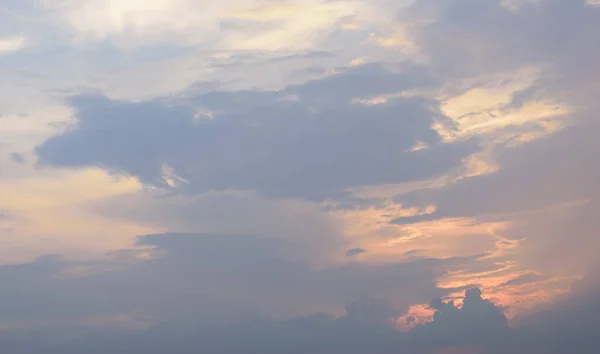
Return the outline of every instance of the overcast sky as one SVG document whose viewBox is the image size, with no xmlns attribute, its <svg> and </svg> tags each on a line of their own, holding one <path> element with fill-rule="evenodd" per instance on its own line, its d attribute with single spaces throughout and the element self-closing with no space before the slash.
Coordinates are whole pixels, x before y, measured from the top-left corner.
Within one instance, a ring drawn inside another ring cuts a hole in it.
<svg viewBox="0 0 600 354">
<path fill-rule="evenodd" d="M 382 354 L 599 353 L 600 311 L 600 139 L 600 1 L 589 0 L 0 0 L 0 345 L 9 354 L 151 353 Z"/>
</svg>

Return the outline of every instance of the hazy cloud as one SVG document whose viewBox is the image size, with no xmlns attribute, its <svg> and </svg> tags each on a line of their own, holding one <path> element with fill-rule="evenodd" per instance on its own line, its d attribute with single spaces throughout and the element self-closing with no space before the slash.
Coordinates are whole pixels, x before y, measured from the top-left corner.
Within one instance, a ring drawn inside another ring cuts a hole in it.
<svg viewBox="0 0 600 354">
<path fill-rule="evenodd" d="M 8 353 L 281 353 L 552 354 L 596 352 L 600 309 L 600 275 L 596 268 L 585 269 L 597 259 L 600 201 L 597 134 L 600 85 L 600 8 L 588 0 L 339 0 L 275 1 L 101 0 L 7 0 L 0 4 L 0 238 L 0 344 Z"/>
<path fill-rule="evenodd" d="M 276 242 L 251 236 L 163 234 L 142 237 L 137 250 L 113 252 L 105 262 L 70 262 L 57 257 L 44 257 L 31 264 L 0 267 L 0 279 L 15 285 L 2 290 L 1 295 L 6 301 L 0 310 L 3 325 L 9 326 L 24 323 L 34 328 L 70 324 L 101 316 L 140 313 L 172 325 L 206 325 L 245 320 L 252 317 L 270 315 L 281 318 L 322 310 L 334 311 L 360 298 L 376 298 L 387 299 L 399 314 L 405 313 L 410 305 L 446 292 L 436 287 L 434 278 L 438 267 L 445 263 L 460 263 L 460 259 L 443 261 L 422 259 L 413 262 L 370 266 L 351 263 L 314 270 L 304 263 L 289 261 L 277 254 L 281 246 Z M 28 279 L 20 283 L 16 279 Z"/>
<path fill-rule="evenodd" d="M 432 306 L 436 311 L 432 321 L 416 327 L 409 332 L 399 332 L 394 329 L 394 318 L 398 313 L 385 302 L 374 299 L 363 299 L 349 304 L 343 315 L 337 317 L 324 313 L 284 320 L 260 319 L 216 326 L 198 327 L 192 331 L 177 327 L 162 325 L 135 333 L 120 333 L 95 329 L 84 334 L 82 339 L 66 340 L 43 347 L 44 339 L 25 345 L 16 341 L 16 347 L 30 347 L 31 352 L 72 353 L 84 351 L 91 353 L 109 350 L 115 353 L 159 353 L 168 350 L 172 352 L 206 351 L 229 354 L 256 351 L 267 353 L 361 353 L 368 351 L 384 354 L 389 353 L 506 353 L 567 353 L 574 348 L 585 352 L 596 345 L 594 335 L 590 332 L 558 334 L 562 338 L 555 338 L 552 330 L 532 331 L 527 326 L 509 330 L 503 310 L 487 300 L 481 298 L 481 291 L 475 288 L 466 291 L 462 306 L 458 307 L 451 302 L 433 301 Z"/>
</svg>

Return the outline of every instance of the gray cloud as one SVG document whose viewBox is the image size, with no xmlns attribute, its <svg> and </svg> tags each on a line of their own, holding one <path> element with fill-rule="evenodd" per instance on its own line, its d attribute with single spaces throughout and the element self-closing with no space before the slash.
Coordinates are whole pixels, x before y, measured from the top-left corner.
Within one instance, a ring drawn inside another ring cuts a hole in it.
<svg viewBox="0 0 600 354">
<path fill-rule="evenodd" d="M 596 263 L 588 269 L 586 275 L 579 280 L 575 281 L 571 286 L 570 293 L 561 297 L 551 304 L 540 305 L 538 311 L 532 315 L 521 318 L 522 326 L 529 330 L 538 332 L 545 331 L 558 335 L 591 335 L 600 331 L 600 319 L 598 315 L 600 311 L 600 263 Z"/>
<path fill-rule="evenodd" d="M 391 223 L 401 225 L 406 225 L 421 222 L 434 220 L 438 219 L 440 214 L 437 211 L 432 213 L 405 217 L 400 217 L 395 219 L 391 221 Z"/>
<path fill-rule="evenodd" d="M 445 303 L 440 300 L 434 300 L 431 305 L 436 311 L 433 317 L 433 321 L 414 329 L 416 335 L 426 337 L 433 342 L 452 343 L 466 343 L 491 342 L 498 341 L 507 336 L 508 332 L 508 326 L 507 319 L 502 309 L 498 307 L 489 300 L 482 299 L 480 289 L 474 288 L 466 291 L 462 307 L 456 307 L 452 301 Z"/>
<path fill-rule="evenodd" d="M 355 249 L 351 249 L 346 252 L 346 255 L 352 257 L 352 256 L 356 256 L 367 252 L 367 250 L 360 248 L 353 248 Z"/>
<path fill-rule="evenodd" d="M 449 291 L 436 288 L 435 278 L 442 274 L 438 269 L 443 264 L 461 263 L 465 260 L 453 259 L 444 261 L 421 259 L 412 262 L 372 266 L 351 263 L 331 268 L 313 269 L 305 264 L 287 260 L 277 255 L 282 243 L 251 236 L 219 235 L 166 234 L 140 237 L 140 246 L 152 247 L 159 256 L 147 261 L 135 261 L 144 251 L 123 251 L 110 254 L 110 262 L 70 262 L 57 257 L 45 257 L 31 264 L 0 267 L 0 280 L 13 285 L 0 290 L 0 297 L 6 300 L 0 306 L 1 323 L 8 326 L 24 324 L 26 328 L 64 325 L 98 317 L 139 313 L 167 324 L 179 326 L 212 325 L 243 320 L 257 316 L 272 316 L 282 318 L 313 312 L 319 309 L 333 311 L 360 298 L 379 298 L 387 300 L 397 313 L 405 313 L 410 305 L 435 297 L 444 295 Z"/>
<path fill-rule="evenodd" d="M 519 212 L 576 199 L 583 199 L 596 194 L 591 192 L 597 189 L 595 181 L 600 171 L 591 164 L 600 147 L 596 141 L 593 131 L 599 127 L 599 123 L 591 117 L 576 115 L 579 124 L 567 128 L 550 137 L 505 150 L 499 157 L 498 161 L 502 168 L 496 173 L 463 180 L 443 191 L 431 190 L 407 196 L 406 200 L 416 204 L 439 203 L 435 215 L 423 216 L 427 218 L 449 216 L 482 215 L 493 213 Z M 467 199 L 458 197 L 467 193 L 471 196 Z"/>
<path fill-rule="evenodd" d="M 549 97 L 567 102 L 574 112 L 566 120 L 571 126 L 553 136 L 513 148 L 499 148 L 497 173 L 465 179 L 443 189 L 433 189 L 395 196 L 406 206 L 437 206 L 434 214 L 396 219 L 392 222 L 402 225 L 455 216 L 475 217 L 481 220 L 512 220 L 514 226 L 501 236 L 520 240 L 518 266 L 558 274 L 572 274 L 596 256 L 599 204 L 597 119 L 600 7 L 589 7 L 584 0 L 543 0 L 524 3 L 519 11 L 506 10 L 499 0 L 421 0 L 400 16 L 436 20 L 412 33 L 429 58 L 430 68 L 404 64 L 396 71 L 375 64 L 342 70 L 336 75 L 275 91 L 250 91 L 195 93 L 195 86 L 180 96 L 141 102 L 114 101 L 102 96 L 76 96 L 69 99 L 78 123 L 44 142 L 37 150 L 41 164 L 59 167 L 100 166 L 118 174 L 135 175 L 146 183 L 191 194 L 234 189 L 253 190 L 269 197 L 295 197 L 317 200 L 337 197 L 350 187 L 415 181 L 442 175 L 478 149 L 477 141 L 444 144 L 430 125 L 436 120 L 445 120 L 435 99 L 405 98 L 374 106 L 351 103 L 352 99 L 443 85 L 445 80 L 513 70 L 528 66 L 540 67 L 542 74 L 534 86 L 516 94 L 509 105 L 519 107 L 530 98 Z M 598 351 L 599 278 L 593 271 L 574 286 L 572 294 L 532 317 L 528 325 L 508 330 L 503 310 L 481 296 L 477 289 L 467 291 L 463 308 L 437 300 L 431 304 L 437 311 L 433 320 L 408 334 L 395 332 L 389 319 L 405 313 L 409 306 L 457 289 L 437 289 L 436 278 L 448 268 L 497 270 L 495 262 L 474 263 L 474 259 L 418 260 L 375 266 L 352 264 L 321 270 L 279 256 L 291 244 L 253 236 L 168 234 L 142 237 L 139 246 L 155 247 L 164 256 L 143 262 L 129 262 L 139 251 L 127 250 L 114 253 L 112 263 L 72 263 L 57 257 L 45 257 L 32 264 L 0 267 L 0 282 L 13 285 L 0 289 L 0 318 L 8 325 L 44 328 L 63 322 L 59 330 L 46 335 L 65 344 L 49 345 L 46 339 L 24 339 L 25 345 L 44 347 L 36 352 L 69 354 L 102 352 L 127 353 L 199 352 L 216 353 L 437 353 L 445 349 L 468 353 L 590 353 Z M 135 316 L 140 313 L 161 324 L 151 329 L 128 335 L 107 330 L 91 330 L 78 340 L 63 339 L 82 319 L 124 314 Z M 525 214 L 532 210 L 583 199 L 587 203 L 549 213 Z M 198 224 L 208 219 L 194 216 L 195 209 L 178 208 L 165 218 L 195 219 Z M 18 353 L 18 335 L 0 337 L 4 349 Z M 162 171 L 165 164 L 184 182 L 173 188 Z M 294 317 L 321 309 L 333 312 L 348 303 L 341 318 L 328 314 Z M 500 285 L 512 286 L 540 279 L 529 274 Z M 431 149 L 409 151 L 417 142 L 426 143 Z M 364 249 L 347 250 L 349 256 L 364 253 Z M 483 240 L 477 236 L 465 242 L 474 243 Z M 195 119 L 199 107 L 205 115 Z M 121 217 L 136 216 L 137 209 Z M 252 319 L 272 315 L 274 319 Z"/>
<path fill-rule="evenodd" d="M 473 353 L 484 354 L 515 353 L 519 354 L 534 353 L 567 354 L 575 350 L 582 353 L 592 352 L 597 345 L 595 326 L 584 332 L 567 331 L 555 332 L 556 328 L 564 329 L 575 321 L 581 324 L 581 318 L 547 317 L 553 310 L 545 310 L 536 320 L 546 319 L 546 324 L 533 328 L 526 326 L 510 329 L 502 309 L 488 300 L 482 299 L 480 289 L 471 289 L 466 291 L 462 307 L 457 307 L 451 302 L 433 301 L 431 305 L 436 311 L 432 321 L 416 327 L 408 333 L 394 330 L 392 318 L 399 313 L 384 301 L 365 298 L 349 304 L 344 314 L 338 317 L 324 313 L 284 320 L 268 319 L 256 319 L 223 325 L 197 327 L 193 329 L 174 326 L 160 325 L 148 330 L 134 333 L 123 333 L 95 330 L 84 333 L 81 337 L 48 345 L 43 339 L 35 343 L 24 341 L 16 344 L 30 349 L 30 353 L 102 353 L 108 351 L 112 353 L 161 353 L 167 351 L 174 353 L 203 352 L 233 354 L 250 352 L 273 353 L 413 353 L 422 354 L 445 353 Z M 591 319 L 598 312 L 588 313 Z M 579 307 L 590 309 L 588 303 Z M 576 297 L 567 299 L 572 302 Z"/>
<path fill-rule="evenodd" d="M 533 86 L 514 95 L 511 105 L 518 108 L 530 99 L 543 100 L 551 97 L 565 103 L 571 111 L 561 118 L 566 124 L 566 128 L 548 137 L 514 147 L 497 146 L 493 153 L 500 171 L 462 180 L 444 189 L 431 189 L 398 196 L 395 201 L 418 206 L 437 205 L 435 214 L 395 220 L 399 225 L 448 217 L 476 217 L 482 220 L 512 221 L 514 226 L 503 235 L 512 239 L 525 239 L 519 246 L 519 264 L 545 272 L 565 274 L 569 271 L 581 272 L 595 256 L 589 250 L 597 247 L 595 234 L 598 224 L 595 212 L 600 194 L 597 183 L 600 171 L 594 162 L 600 151 L 595 132 L 600 128 L 597 118 L 598 103 L 596 97 L 600 91 L 596 78 L 600 68 L 600 44 L 597 34 L 600 30 L 600 8 L 587 5 L 584 0 L 567 1 L 557 0 L 525 1 L 519 10 L 508 10 L 497 0 L 417 1 L 404 16 L 429 16 L 438 20 L 414 32 L 441 75 L 454 78 L 508 71 L 530 66 L 541 69 L 540 79 Z M 578 201 L 586 203 L 559 211 L 528 213 Z"/>
<path fill-rule="evenodd" d="M 158 247 L 164 253 L 161 257 L 142 262 L 129 262 L 141 251 L 122 251 L 111 255 L 116 262 L 108 264 L 67 262 L 57 257 L 45 257 L 32 264 L 0 267 L 0 280 L 14 286 L 1 288 L 0 295 L 4 300 L 0 307 L 3 329 L 0 333 L 0 344 L 16 353 L 120 353 L 205 352 L 231 354 L 250 352 L 277 353 L 411 353 L 428 354 L 460 349 L 467 353 L 570 353 L 572 348 L 586 352 L 595 347 L 598 324 L 598 275 L 592 269 L 586 278 L 574 284 L 572 294 L 548 309 L 544 309 L 515 329 L 509 329 L 503 309 L 484 299 L 479 289 L 467 289 L 462 307 L 435 299 L 430 305 L 436 311 L 432 321 L 416 327 L 408 333 L 395 331 L 394 320 L 406 312 L 407 304 L 446 294 L 429 282 L 423 283 L 425 274 L 442 265 L 442 261 L 422 260 L 404 264 L 377 266 L 350 265 L 335 269 L 315 270 L 276 257 L 277 245 L 250 236 L 216 235 L 181 235 L 169 234 L 140 237 L 140 244 Z M 337 317 L 325 312 L 307 316 L 268 316 L 284 308 L 296 307 L 307 300 L 319 308 L 328 302 L 347 303 L 343 314 Z M 133 321 L 149 320 L 149 328 L 142 326 L 132 331 L 110 326 L 116 324 L 90 321 L 110 315 L 130 314 Z M 86 275 L 67 271 L 86 267 L 96 270 Z M 463 260 L 444 260 L 446 266 Z"/>
<path fill-rule="evenodd" d="M 235 189 L 256 190 L 270 196 L 290 196 L 318 199 L 334 196 L 349 187 L 416 180 L 438 175 L 460 163 L 461 159 L 477 149 L 473 143 L 441 144 L 438 134 L 430 128 L 434 119 L 445 119 L 436 110 L 436 102 L 418 98 L 400 100 L 390 105 L 370 106 L 352 103 L 351 99 L 409 89 L 427 84 L 428 80 L 416 68 L 398 75 L 377 65 L 345 70 L 343 74 L 288 88 L 280 92 L 213 92 L 182 100 L 153 101 L 137 103 L 117 102 L 100 97 L 82 96 L 71 98 L 71 104 L 77 112 L 78 123 L 65 132 L 46 141 L 37 150 L 41 163 L 49 165 L 71 167 L 95 165 L 138 176 L 146 182 L 167 187 L 160 169 L 166 162 L 178 176 L 189 181 L 180 188 L 189 192 Z M 216 118 L 195 121 L 193 104 L 215 113 Z M 433 147 L 425 151 L 413 152 L 408 151 L 419 140 Z"/>
<path fill-rule="evenodd" d="M 421 18 L 436 18 L 435 22 L 425 27 L 417 33 L 418 41 L 428 53 L 442 74 L 469 75 L 516 69 L 528 65 L 551 65 L 552 72 L 560 74 L 557 78 L 564 91 L 565 83 L 586 78 L 589 69 L 597 66 L 600 50 L 598 37 L 600 9 L 586 4 L 586 0 L 565 1 L 561 0 L 523 1 L 519 11 L 511 11 L 504 6 L 505 2 L 497 0 L 468 0 L 450 1 L 422 0 L 416 2 L 411 9 L 401 16 Z"/>
<path fill-rule="evenodd" d="M 21 164 L 25 163 L 26 161 L 23 155 L 19 153 L 15 152 L 12 152 L 10 155 L 11 160 L 16 163 Z"/>
<path fill-rule="evenodd" d="M 600 127 L 599 123 L 590 112 L 572 116 L 579 123 L 563 130 L 552 136 L 504 151 L 499 160 L 501 170 L 493 174 L 466 179 L 441 190 L 426 190 L 395 197 L 396 201 L 412 205 L 425 206 L 433 204 L 438 207 L 435 213 L 421 217 L 395 220 L 396 223 L 409 223 L 451 217 L 474 217 L 481 220 L 512 221 L 514 226 L 503 235 L 516 240 L 524 239 L 519 248 L 519 261 L 522 265 L 543 272 L 565 274 L 569 271 L 582 272 L 596 255 L 592 250 L 598 246 L 596 235 L 598 227 L 597 209 L 600 192 L 596 181 L 600 178 L 600 170 L 594 162 L 600 151 L 600 147 L 595 133 Z M 557 263 L 557 256 L 563 261 Z"/>
</svg>

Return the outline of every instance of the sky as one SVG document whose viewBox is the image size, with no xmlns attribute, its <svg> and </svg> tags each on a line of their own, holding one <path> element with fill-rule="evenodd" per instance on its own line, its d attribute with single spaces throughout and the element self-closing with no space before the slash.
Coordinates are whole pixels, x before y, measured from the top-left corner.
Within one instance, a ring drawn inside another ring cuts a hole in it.
<svg viewBox="0 0 600 354">
<path fill-rule="evenodd" d="M 148 353 L 383 354 L 594 353 L 599 351 L 600 313 L 600 166 L 600 116 L 600 2 L 591 0 L 0 0 L 0 284 L 0 345 L 10 354 Z"/>
</svg>

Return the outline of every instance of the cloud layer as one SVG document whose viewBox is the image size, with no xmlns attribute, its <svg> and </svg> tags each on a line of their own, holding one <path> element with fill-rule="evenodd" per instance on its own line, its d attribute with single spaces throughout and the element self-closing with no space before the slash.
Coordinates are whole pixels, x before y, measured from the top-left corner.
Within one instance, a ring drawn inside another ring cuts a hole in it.
<svg viewBox="0 0 600 354">
<path fill-rule="evenodd" d="M 10 1 L 0 5 L 0 144 L 0 281 L 10 285 L 0 290 L 0 345 L 15 353 L 143 352 L 278 353 L 538 353 L 596 352 L 599 281 L 595 267 L 598 244 L 598 104 L 600 65 L 600 7 L 586 0 L 245 1 L 96 1 Z"/>
</svg>

